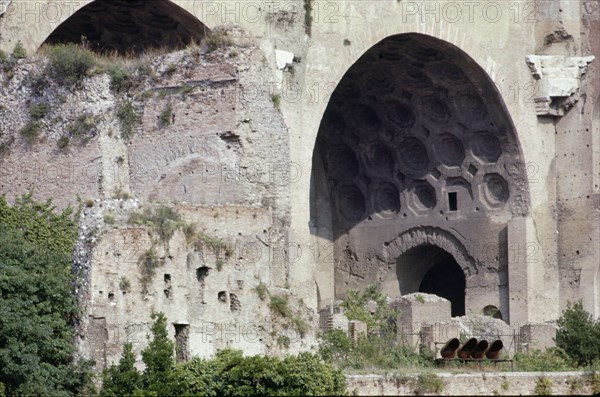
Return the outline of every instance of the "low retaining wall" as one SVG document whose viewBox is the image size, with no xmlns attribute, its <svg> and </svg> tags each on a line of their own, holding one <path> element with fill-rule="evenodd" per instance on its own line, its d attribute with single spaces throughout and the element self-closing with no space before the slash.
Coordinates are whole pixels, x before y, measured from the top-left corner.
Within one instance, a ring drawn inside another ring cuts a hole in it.
<svg viewBox="0 0 600 397">
<path fill-rule="evenodd" d="M 537 395 L 534 391 L 540 378 L 548 379 L 553 395 L 573 395 L 592 394 L 592 388 L 594 372 L 578 372 L 493 372 L 466 374 L 436 373 L 443 384 L 443 389 L 438 393 L 431 389 L 431 381 L 429 390 L 423 382 L 419 382 L 418 375 L 346 375 L 349 392 L 359 395 L 381 396 L 386 395 L 486 395 Z"/>
</svg>

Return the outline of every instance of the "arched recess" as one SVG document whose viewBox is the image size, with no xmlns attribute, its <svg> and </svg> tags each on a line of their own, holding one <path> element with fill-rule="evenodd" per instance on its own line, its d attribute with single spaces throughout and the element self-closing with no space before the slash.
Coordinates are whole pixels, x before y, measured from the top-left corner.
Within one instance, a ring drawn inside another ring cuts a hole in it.
<svg viewBox="0 0 600 397">
<path fill-rule="evenodd" d="M 32 34 L 39 36 L 30 39 L 38 41 L 32 45 L 37 48 L 44 43 L 62 43 L 69 42 L 82 43 L 82 36 L 93 51 L 104 52 L 131 53 L 138 54 L 150 49 L 159 48 L 179 49 L 184 47 L 192 41 L 199 42 L 208 32 L 207 27 L 192 14 L 170 0 L 93 0 L 95 1 L 74 3 L 68 7 L 56 2 L 45 4 L 43 2 L 37 3 L 41 17 L 37 29 Z M 19 7 L 18 1 L 13 7 Z M 33 43 L 26 43 L 30 48 Z M 79 9 L 72 9 L 80 5 Z"/>
<path fill-rule="evenodd" d="M 332 95 L 320 125 L 314 149 L 311 182 L 311 222 L 318 237 L 332 241 L 335 266 L 335 298 L 343 298 L 347 289 L 360 287 L 373 282 L 383 284 L 396 277 L 396 257 L 390 261 L 388 243 L 409 230 L 426 233 L 431 229 L 461 241 L 460 246 L 468 246 L 458 257 L 451 253 L 465 273 L 468 291 L 471 285 L 471 302 L 480 301 L 483 306 L 472 309 L 479 311 L 491 303 L 507 313 L 507 292 L 506 227 L 511 217 L 528 215 L 529 201 L 525 169 L 515 128 L 498 91 L 488 75 L 466 54 L 454 45 L 424 34 L 408 33 L 388 37 L 372 47 L 347 71 Z M 461 255 L 468 259 L 461 263 Z"/>
<path fill-rule="evenodd" d="M 384 277 L 380 272 L 381 278 L 380 283 L 382 290 L 387 296 L 395 297 L 416 292 L 434 293 L 451 301 L 453 315 L 465 315 L 465 302 L 466 280 L 478 272 L 477 265 L 460 241 L 450 233 L 439 228 L 427 227 L 419 227 L 408 230 L 392 240 L 384 242 L 381 257 L 385 262 L 387 269 L 394 270 L 395 274 L 387 271 Z M 446 278 L 447 287 L 426 282 L 441 275 Z M 431 288 L 424 290 L 424 283 Z"/>
</svg>

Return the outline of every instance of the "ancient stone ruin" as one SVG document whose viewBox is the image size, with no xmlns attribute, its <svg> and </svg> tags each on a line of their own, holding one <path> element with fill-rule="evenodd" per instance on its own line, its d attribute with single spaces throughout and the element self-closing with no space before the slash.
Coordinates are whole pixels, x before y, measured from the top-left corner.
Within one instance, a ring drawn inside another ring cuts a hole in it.
<svg viewBox="0 0 600 397">
<path fill-rule="evenodd" d="M 98 370 L 118 360 L 123 342 L 132 341 L 138 354 L 146 345 L 152 310 L 166 313 L 179 360 L 209 355 L 226 346 L 241 348 L 248 354 L 294 352 L 314 349 L 318 328 L 339 324 L 361 334 L 364 326 L 336 317 L 334 307 L 350 291 L 376 283 L 392 301 L 417 293 L 438 295 L 449 307 L 449 316 L 486 316 L 524 334 L 543 333 L 551 341 L 552 325 L 569 302 L 579 300 L 596 319 L 600 314 L 600 6 L 595 0 L 510 2 L 347 1 L 293 0 L 277 2 L 97 0 L 72 2 L 0 0 L 0 48 L 9 55 L 19 42 L 30 56 L 0 71 L 0 192 L 12 198 L 33 188 L 38 199 L 52 198 L 59 208 L 85 200 L 74 264 L 81 275 L 77 290 L 83 309 L 78 342 L 81 354 L 95 358 Z M 45 76 L 44 45 L 76 42 L 101 55 L 144 59 L 135 87 L 118 91 L 107 72 L 90 73 L 77 85 L 65 86 Z M 45 103 L 49 112 L 38 120 L 39 135 L 32 144 L 19 133 L 31 120 L 31 106 Z M 148 219 L 172 210 L 174 228 L 167 236 Z M 128 134 L 120 117 L 125 103 L 139 116 Z M 78 122 L 88 138 L 77 143 L 72 132 Z M 59 139 L 68 135 L 73 143 L 59 148 Z"/>
</svg>

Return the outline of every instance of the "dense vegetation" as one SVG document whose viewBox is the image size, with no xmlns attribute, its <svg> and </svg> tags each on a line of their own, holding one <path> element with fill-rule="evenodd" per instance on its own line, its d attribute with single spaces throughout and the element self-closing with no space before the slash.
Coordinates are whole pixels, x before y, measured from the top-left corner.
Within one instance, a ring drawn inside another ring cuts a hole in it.
<svg viewBox="0 0 600 397">
<path fill-rule="evenodd" d="M 77 315 L 77 306 L 72 292 L 73 278 L 71 267 L 71 257 L 77 236 L 76 217 L 71 208 L 56 214 L 50 201 L 38 204 L 30 194 L 16 199 L 14 206 L 0 196 L 0 396 L 43 395 L 64 396 L 94 394 L 91 380 L 90 363 L 74 360 L 73 322 Z M 168 338 L 166 317 L 162 314 L 153 314 L 152 340 L 142 354 L 145 371 L 136 370 L 132 345 L 126 343 L 120 362 L 104 371 L 101 396 L 138 395 L 317 395 L 345 393 L 343 369 L 364 370 L 414 368 L 420 371 L 432 367 L 431 352 L 414 353 L 410 348 L 397 343 L 393 316 L 380 290 L 374 285 L 362 291 L 350 291 L 343 306 L 349 318 L 363 321 L 369 325 L 370 332 L 354 341 L 342 330 L 333 330 L 322 335 L 319 355 L 304 353 L 282 359 L 265 356 L 244 357 L 241 351 L 227 349 L 218 353 L 214 359 L 208 360 L 197 358 L 185 363 L 174 363 L 174 343 Z M 599 367 L 600 359 L 600 323 L 584 310 L 581 302 L 569 304 L 558 321 L 557 348 L 516 354 L 515 360 L 517 371 L 558 371 Z M 168 239 L 172 232 L 171 228 L 157 222 L 161 237 Z M 285 313 L 288 307 L 271 299 L 272 309 Z M 367 302 L 375 303 L 375 309 L 367 310 Z M 433 379 L 434 386 L 439 387 L 439 379 Z"/>
<path fill-rule="evenodd" d="M 335 329 L 321 334 L 320 356 L 325 360 L 342 369 L 367 370 L 408 368 L 413 367 L 424 368 L 433 366 L 432 352 L 423 350 L 417 354 L 410 346 L 398 343 L 395 324 L 395 311 L 390 308 L 379 286 L 371 285 L 361 291 L 349 290 L 346 299 L 342 304 L 345 315 L 351 320 L 357 320 L 365 322 L 368 328 L 368 334 L 359 336 L 356 342 L 352 341 L 345 331 Z M 366 308 L 369 301 L 374 302 L 376 307 L 372 312 Z"/>
<path fill-rule="evenodd" d="M 274 357 L 264 356 L 243 357 L 241 351 L 228 349 L 219 352 L 213 360 L 206 360 L 197 358 L 185 363 L 175 364 L 173 356 L 174 346 L 167 333 L 167 320 L 161 312 L 152 316 L 155 320 L 152 329 L 152 340 L 149 345 L 142 353 L 142 360 L 147 367 L 141 373 L 134 367 L 135 357 L 130 344 L 126 344 L 119 364 L 106 370 L 103 375 L 103 386 L 100 396 L 144 395 L 167 396 L 181 395 L 192 396 L 198 395 L 207 396 L 293 395 L 339 395 L 345 393 L 344 377 L 341 372 L 322 362 L 314 355 L 305 352 L 297 356 L 289 356 L 282 360 Z"/>
<path fill-rule="evenodd" d="M 517 370 L 524 371 L 565 371 L 579 369 L 589 369 L 598 370 L 600 366 L 600 321 L 594 321 L 592 315 L 585 311 L 581 301 L 574 303 L 569 303 L 557 322 L 558 328 L 556 336 L 556 346 L 545 351 L 534 350 L 526 353 L 517 353 L 514 358 Z"/>
<path fill-rule="evenodd" d="M 90 374 L 87 363 L 73 361 L 74 350 L 72 321 L 78 311 L 72 291 L 71 257 L 77 234 L 77 224 L 70 209 L 58 214 L 54 214 L 51 202 L 37 203 L 28 195 L 16 200 L 15 206 L 10 206 L 4 197 L 0 197 L 0 395 L 47 395 L 66 396 L 83 393 L 90 378 Z"/>
<path fill-rule="evenodd" d="M 591 314 L 585 311 L 581 301 L 574 304 L 569 303 L 562 315 L 557 324 L 559 328 L 557 332 L 556 339 L 557 346 L 561 348 L 579 365 L 589 365 L 595 363 L 600 363 L 600 321 L 594 321 Z"/>
</svg>

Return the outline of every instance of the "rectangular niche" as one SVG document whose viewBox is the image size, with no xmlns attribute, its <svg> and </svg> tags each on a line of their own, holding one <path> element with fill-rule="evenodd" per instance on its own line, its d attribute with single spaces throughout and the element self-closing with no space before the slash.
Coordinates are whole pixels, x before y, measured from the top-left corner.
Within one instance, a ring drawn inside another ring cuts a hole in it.
<svg viewBox="0 0 600 397">
<path fill-rule="evenodd" d="M 175 339 L 176 357 L 176 361 L 181 362 L 188 361 L 190 357 L 189 344 L 189 324 L 174 324 L 175 330 Z"/>
<path fill-rule="evenodd" d="M 448 192 L 448 210 L 451 212 L 458 211 L 458 197 L 457 192 Z"/>
</svg>

